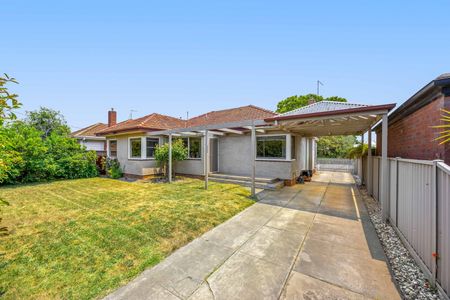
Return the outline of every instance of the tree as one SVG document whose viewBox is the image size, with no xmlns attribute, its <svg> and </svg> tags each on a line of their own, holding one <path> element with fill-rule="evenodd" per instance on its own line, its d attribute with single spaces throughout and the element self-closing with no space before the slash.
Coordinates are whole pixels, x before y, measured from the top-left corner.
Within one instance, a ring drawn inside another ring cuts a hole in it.
<svg viewBox="0 0 450 300">
<path fill-rule="evenodd" d="M 350 159 L 354 159 L 363 157 L 368 155 L 368 144 L 364 144 L 363 147 L 361 143 L 358 144 L 358 145 L 348 150 L 346 157 Z M 372 149 L 372 153 L 374 156 L 376 150 L 373 146 Z"/>
<path fill-rule="evenodd" d="M 16 119 L 16 116 L 12 110 L 20 108 L 21 104 L 18 99 L 18 94 L 10 93 L 6 85 L 9 83 L 13 83 L 18 84 L 15 78 L 11 78 L 6 74 L 4 74 L 4 77 L 0 77 L 0 126 L 2 126 L 5 120 L 12 120 Z"/>
<path fill-rule="evenodd" d="M 165 145 L 157 146 L 155 150 L 155 158 L 163 169 L 166 176 L 168 177 L 168 173 L 169 151 L 169 143 L 163 144 Z M 188 158 L 188 149 L 184 144 L 182 139 L 175 139 L 172 143 L 172 163 L 176 161 L 180 161 L 184 160 Z"/>
<path fill-rule="evenodd" d="M 326 137 L 321 137 L 317 142 L 317 156 L 323 158 L 342 158 L 346 157 L 349 150 L 353 148 L 357 141 L 355 136 L 328 136 Z"/>
<path fill-rule="evenodd" d="M 96 153 L 93 151 L 87 151 L 73 138 L 53 132 L 45 139 L 42 138 L 43 133 L 27 123 L 20 121 L 13 121 L 0 128 L 0 184 L 8 184 L 32 182 L 45 181 L 55 179 L 92 177 L 97 175 L 96 162 Z"/>
<path fill-rule="evenodd" d="M 49 108 L 42 107 L 38 110 L 32 111 L 28 111 L 27 114 L 26 122 L 30 125 L 43 133 L 42 137 L 46 138 L 53 132 L 59 135 L 69 135 L 71 129 L 68 127 L 64 117 L 60 112 Z"/>
<path fill-rule="evenodd" d="M 296 95 L 285 98 L 287 99 L 282 100 L 277 104 L 277 108 L 276 113 L 284 113 L 308 105 L 309 101 L 312 100 L 319 102 L 325 100 L 330 101 L 347 102 L 347 99 L 336 96 L 325 98 L 319 95 L 313 94 L 309 94 L 305 95 Z"/>
<path fill-rule="evenodd" d="M 319 157 L 345 157 L 348 151 L 353 147 L 356 142 L 356 138 L 353 136 L 330 136 L 328 137 L 320 137 L 317 143 L 317 152 Z M 297 109 L 307 105 L 311 99 L 317 102 L 327 100 L 325 101 L 330 101 L 347 102 L 347 99 L 337 96 L 333 96 L 325 98 L 319 95 L 311 94 L 305 95 L 296 95 L 288 97 L 277 104 L 277 113 L 283 113 Z"/>
</svg>

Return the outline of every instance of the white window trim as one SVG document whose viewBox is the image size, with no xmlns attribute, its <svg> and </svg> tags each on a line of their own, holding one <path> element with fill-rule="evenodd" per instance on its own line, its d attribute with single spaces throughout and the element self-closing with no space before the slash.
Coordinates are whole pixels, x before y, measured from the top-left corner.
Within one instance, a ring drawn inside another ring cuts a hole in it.
<svg viewBox="0 0 450 300">
<path fill-rule="evenodd" d="M 107 147 L 106 151 L 107 153 L 107 157 L 110 158 L 117 158 L 118 154 L 117 156 L 117 153 L 115 157 L 111 156 L 110 151 L 110 143 L 111 141 L 115 141 L 116 143 L 116 154 L 118 151 L 118 144 L 117 139 L 108 139 L 107 142 L 106 147 Z"/>
<path fill-rule="evenodd" d="M 141 141 L 141 146 L 144 145 L 141 150 L 141 156 L 143 152 L 145 158 L 143 159 L 149 160 L 153 160 L 156 158 L 154 157 L 147 157 L 147 138 L 150 139 L 158 139 L 158 145 L 161 145 L 161 138 L 159 137 L 153 137 L 148 136 L 144 137 L 143 141 Z"/>
<path fill-rule="evenodd" d="M 284 136 L 285 138 L 285 148 L 286 146 L 285 153 L 285 157 L 277 158 L 270 158 L 256 157 L 255 161 L 256 160 L 265 161 L 292 161 L 296 159 L 291 159 L 292 155 L 291 154 L 291 140 L 292 134 L 288 133 L 289 134 L 279 134 L 273 133 L 275 134 L 266 134 L 256 135 L 256 138 L 260 137 L 279 136 Z M 256 148 L 257 146 L 257 141 L 255 146 Z"/>
<path fill-rule="evenodd" d="M 128 160 L 155 160 L 155 158 L 153 157 L 147 157 L 146 154 L 146 140 L 147 138 L 151 138 L 158 139 L 158 145 L 161 145 L 161 137 L 156 137 L 158 136 L 153 137 L 145 136 L 129 136 L 127 140 L 127 145 L 128 151 L 127 149 L 128 155 Z M 141 140 L 141 157 L 131 157 L 131 140 L 134 139 L 138 139 L 140 138 Z"/>
<path fill-rule="evenodd" d="M 188 156 L 187 160 L 202 160 L 203 156 L 203 142 L 202 144 L 203 138 L 201 137 L 182 137 L 182 139 L 187 139 L 187 144 Z M 200 140 L 200 156 L 201 157 L 197 158 L 190 157 L 190 139 L 192 138 L 199 138 Z"/>
</svg>

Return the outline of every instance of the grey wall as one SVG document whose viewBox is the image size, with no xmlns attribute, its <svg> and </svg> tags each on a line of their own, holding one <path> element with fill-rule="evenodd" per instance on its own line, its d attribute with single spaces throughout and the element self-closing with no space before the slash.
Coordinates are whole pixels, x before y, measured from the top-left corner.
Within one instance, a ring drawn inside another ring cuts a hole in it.
<svg viewBox="0 0 450 300">
<path fill-rule="evenodd" d="M 252 164 L 251 161 L 251 139 L 249 135 L 240 135 L 238 136 L 225 136 L 219 138 L 219 172 L 224 173 L 238 175 L 250 176 Z M 291 179 L 292 174 L 297 168 L 295 165 L 295 161 L 287 160 L 256 160 L 256 177 Z"/>
<path fill-rule="evenodd" d="M 133 137 L 137 137 L 140 135 L 130 135 L 128 136 L 122 136 L 115 138 L 111 138 L 117 140 L 117 157 L 124 173 L 128 174 L 139 175 L 147 175 L 156 174 L 160 172 L 157 162 L 153 159 L 147 159 L 143 160 L 135 159 L 128 159 L 128 137 L 132 136 Z"/>
<path fill-rule="evenodd" d="M 175 163 L 175 172 L 182 174 L 199 175 L 204 175 L 204 173 L 203 152 L 202 155 L 202 159 L 189 159 L 184 161 L 180 161 Z"/>
<path fill-rule="evenodd" d="M 219 172 L 229 174 L 251 176 L 251 142 L 250 135 L 229 135 L 229 136 L 219 136 Z M 307 147 L 307 139 L 297 136 L 295 138 L 296 159 L 292 160 L 256 160 L 256 177 L 290 179 L 299 175 L 300 171 L 305 169 L 308 161 L 305 155 Z M 160 169 L 154 159 L 128 159 L 128 138 L 139 136 L 137 135 L 126 135 L 116 138 L 118 147 L 118 159 L 125 173 L 136 175 L 148 175 L 160 173 Z M 183 174 L 200 175 L 204 175 L 203 150 L 204 150 L 202 138 L 202 159 L 191 159 L 184 161 L 175 163 L 175 171 Z"/>
</svg>

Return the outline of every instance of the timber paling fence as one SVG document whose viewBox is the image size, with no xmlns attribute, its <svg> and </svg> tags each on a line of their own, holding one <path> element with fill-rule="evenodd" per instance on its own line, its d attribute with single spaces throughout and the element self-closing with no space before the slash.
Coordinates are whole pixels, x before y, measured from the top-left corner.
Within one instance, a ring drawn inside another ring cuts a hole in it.
<svg viewBox="0 0 450 300">
<path fill-rule="evenodd" d="M 388 198 L 389 208 L 387 213 L 391 224 L 397 232 L 405 245 L 424 272 L 429 278 L 432 283 L 436 283 L 441 293 L 450 298 L 450 167 L 441 161 L 431 161 L 394 158 L 388 158 Z M 372 196 L 380 203 L 380 181 L 381 157 L 373 157 L 372 172 Z M 368 181 L 367 159 L 364 159 L 364 179 Z"/>
<path fill-rule="evenodd" d="M 358 161 L 355 159 L 333 158 L 318 158 L 316 163 L 316 167 L 318 171 L 332 171 L 351 172 L 352 174 L 356 174 Z"/>
</svg>

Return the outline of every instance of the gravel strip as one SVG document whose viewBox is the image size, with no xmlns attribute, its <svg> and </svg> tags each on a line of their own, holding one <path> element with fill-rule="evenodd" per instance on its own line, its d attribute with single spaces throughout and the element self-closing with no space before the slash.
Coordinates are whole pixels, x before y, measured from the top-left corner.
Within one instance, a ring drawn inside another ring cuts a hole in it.
<svg viewBox="0 0 450 300">
<path fill-rule="evenodd" d="M 372 197 L 368 196 L 366 190 L 360 190 L 364 201 L 372 222 L 383 247 L 395 279 L 400 289 L 402 294 L 405 299 L 440 299 L 438 294 L 435 289 L 430 288 L 428 280 L 406 248 L 391 225 L 382 222 L 382 218 L 381 209 L 378 203 Z"/>
</svg>

